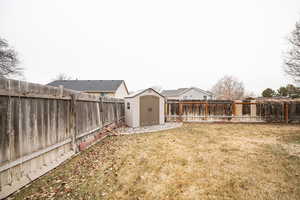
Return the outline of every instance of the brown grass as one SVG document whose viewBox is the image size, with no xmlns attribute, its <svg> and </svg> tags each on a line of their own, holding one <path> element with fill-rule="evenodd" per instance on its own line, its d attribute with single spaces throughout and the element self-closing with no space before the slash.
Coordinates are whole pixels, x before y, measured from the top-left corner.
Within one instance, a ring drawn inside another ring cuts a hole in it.
<svg viewBox="0 0 300 200">
<path fill-rule="evenodd" d="M 216 124 L 185 124 L 182 128 L 154 133 L 114 137 L 110 137 L 36 181 L 30 186 L 14 196 L 17 200 L 26 198 L 31 199 L 205 199 L 300 199 L 300 126 L 294 125 Z"/>
</svg>

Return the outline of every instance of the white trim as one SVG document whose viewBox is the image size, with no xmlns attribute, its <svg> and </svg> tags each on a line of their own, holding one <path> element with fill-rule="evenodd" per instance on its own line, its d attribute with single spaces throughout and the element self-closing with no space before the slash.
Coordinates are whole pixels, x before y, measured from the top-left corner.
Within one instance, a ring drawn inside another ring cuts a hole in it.
<svg viewBox="0 0 300 200">
<path fill-rule="evenodd" d="M 148 90 L 150 89 L 159 95 L 163 98 L 165 98 L 165 96 L 163 96 L 163 95 L 152 88 L 146 88 L 148 89 L 140 90 L 125 97 L 123 98 L 133 98 L 142 94 Z"/>
</svg>

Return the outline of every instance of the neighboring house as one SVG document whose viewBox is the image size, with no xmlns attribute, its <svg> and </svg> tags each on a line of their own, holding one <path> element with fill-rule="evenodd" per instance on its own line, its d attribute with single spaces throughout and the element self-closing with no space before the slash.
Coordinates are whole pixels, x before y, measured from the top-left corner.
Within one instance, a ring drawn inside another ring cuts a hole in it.
<svg viewBox="0 0 300 200">
<path fill-rule="evenodd" d="M 208 91 L 203 90 L 195 87 L 190 87 L 192 88 L 180 88 L 176 90 L 164 90 L 160 93 L 164 96 L 169 100 L 213 100 L 215 99 L 215 95 L 212 93 Z"/>
<path fill-rule="evenodd" d="M 87 93 L 96 94 L 100 96 L 106 96 L 119 98 L 123 98 L 129 94 L 125 83 L 124 80 L 57 80 L 59 81 L 54 81 L 48 84 L 47 85 L 59 87 L 61 85 L 65 88 L 80 91 Z"/>
</svg>

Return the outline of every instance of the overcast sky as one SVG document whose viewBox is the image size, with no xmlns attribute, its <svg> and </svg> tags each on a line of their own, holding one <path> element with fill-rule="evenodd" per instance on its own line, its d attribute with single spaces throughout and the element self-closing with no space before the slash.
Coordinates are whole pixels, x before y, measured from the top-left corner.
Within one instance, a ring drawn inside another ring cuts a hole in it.
<svg viewBox="0 0 300 200">
<path fill-rule="evenodd" d="M 136 90 L 159 84 L 165 89 L 194 86 L 204 89 L 210 89 L 223 75 L 233 75 L 243 81 L 247 90 L 259 93 L 266 87 L 276 88 L 291 81 L 283 74 L 283 53 L 287 48 L 286 36 L 293 30 L 296 21 L 300 19 L 300 0 L 215 0 L 199 1 L 153 0 L 149 1 L 135 0 L 106 1 L 44 0 L 0 0 L 0 37 L 5 38 L 18 51 L 21 62 L 21 66 L 25 68 L 25 77 L 27 81 L 45 84 L 61 72 L 79 79 L 124 79 L 130 91 Z"/>
</svg>

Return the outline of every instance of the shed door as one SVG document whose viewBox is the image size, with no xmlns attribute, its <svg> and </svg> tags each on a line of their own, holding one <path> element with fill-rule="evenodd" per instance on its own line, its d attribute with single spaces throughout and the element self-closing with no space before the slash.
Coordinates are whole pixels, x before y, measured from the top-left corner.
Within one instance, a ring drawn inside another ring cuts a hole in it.
<svg viewBox="0 0 300 200">
<path fill-rule="evenodd" d="M 152 125 L 156 125 L 159 124 L 159 97 L 150 95 L 146 95 L 148 96 L 141 96 L 140 99 L 140 126 Z"/>
</svg>

